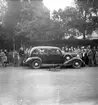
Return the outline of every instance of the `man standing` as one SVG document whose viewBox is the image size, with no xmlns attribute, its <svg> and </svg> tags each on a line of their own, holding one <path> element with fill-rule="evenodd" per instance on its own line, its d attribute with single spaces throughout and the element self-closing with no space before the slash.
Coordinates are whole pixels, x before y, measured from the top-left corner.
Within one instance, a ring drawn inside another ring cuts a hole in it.
<svg viewBox="0 0 98 105">
<path fill-rule="evenodd" d="M 88 60 L 89 60 L 88 64 L 90 67 L 94 66 L 93 56 L 94 56 L 92 49 L 90 48 L 87 55 L 88 55 Z"/>
<path fill-rule="evenodd" d="M 93 50 L 93 56 L 94 66 L 96 66 L 96 57 L 95 59 L 96 52 L 96 48 L 94 46 L 92 52 Z"/>
<path fill-rule="evenodd" d="M 95 60 L 96 58 L 96 66 L 98 66 L 98 47 L 96 50 Z"/>
<path fill-rule="evenodd" d="M 24 48 L 22 46 L 19 50 L 20 61 L 20 65 L 23 66 L 23 61 L 25 57 Z"/>
<path fill-rule="evenodd" d="M 18 64 L 19 59 L 19 55 L 17 51 L 15 49 L 13 52 L 14 66 L 17 67 L 19 63 Z"/>
</svg>

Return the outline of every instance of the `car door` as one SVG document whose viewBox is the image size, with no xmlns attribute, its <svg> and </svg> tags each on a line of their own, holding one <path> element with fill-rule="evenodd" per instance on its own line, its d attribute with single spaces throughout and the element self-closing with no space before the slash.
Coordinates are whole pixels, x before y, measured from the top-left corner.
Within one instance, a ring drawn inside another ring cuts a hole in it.
<svg viewBox="0 0 98 105">
<path fill-rule="evenodd" d="M 58 49 L 52 49 L 54 48 L 50 49 L 49 58 L 49 62 L 53 64 L 62 64 L 64 62 L 64 58 L 61 51 Z"/>
<path fill-rule="evenodd" d="M 46 48 L 40 48 L 39 50 L 40 54 L 40 58 L 41 58 L 43 63 L 45 64 L 49 64 L 49 56 L 48 49 Z"/>
</svg>

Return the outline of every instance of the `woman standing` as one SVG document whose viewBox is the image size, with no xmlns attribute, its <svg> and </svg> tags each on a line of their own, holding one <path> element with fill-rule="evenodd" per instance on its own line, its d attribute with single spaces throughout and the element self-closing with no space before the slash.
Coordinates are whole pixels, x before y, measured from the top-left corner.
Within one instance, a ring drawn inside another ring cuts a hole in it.
<svg viewBox="0 0 98 105">
<path fill-rule="evenodd" d="M 5 53 L 4 54 L 3 50 L 0 51 L 1 62 L 3 67 L 6 67 L 7 57 Z"/>
</svg>

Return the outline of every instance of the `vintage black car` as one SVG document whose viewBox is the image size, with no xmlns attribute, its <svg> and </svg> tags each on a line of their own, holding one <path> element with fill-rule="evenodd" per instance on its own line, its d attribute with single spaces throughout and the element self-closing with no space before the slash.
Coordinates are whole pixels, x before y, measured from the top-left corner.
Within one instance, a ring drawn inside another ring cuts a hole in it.
<svg viewBox="0 0 98 105">
<path fill-rule="evenodd" d="M 79 68 L 83 66 L 84 64 L 84 63 L 80 57 L 75 54 L 75 56 L 73 56 L 68 53 L 62 53 L 62 51 L 59 47 L 47 46 L 36 46 L 38 47 L 33 47 L 30 52 L 30 55 L 29 56 L 24 62 L 25 65 L 29 65 L 31 67 L 35 69 L 38 69 L 45 66 L 66 66 L 64 67 L 68 66 L 71 66 L 75 68 Z"/>
</svg>

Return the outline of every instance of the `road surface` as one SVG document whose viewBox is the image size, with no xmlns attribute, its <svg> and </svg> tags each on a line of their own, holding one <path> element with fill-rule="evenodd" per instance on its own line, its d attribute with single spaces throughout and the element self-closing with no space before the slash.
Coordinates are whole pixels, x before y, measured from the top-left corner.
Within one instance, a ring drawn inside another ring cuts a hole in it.
<svg viewBox="0 0 98 105">
<path fill-rule="evenodd" d="M 48 69 L 44 69 L 34 70 L 26 68 L 19 67 L 13 68 L 15 67 L 8 67 L 6 68 L 0 68 L 0 105 L 98 105 L 98 67 L 93 68 L 93 67 L 88 68 L 88 67 L 83 68 L 79 69 L 64 69 L 56 71 L 48 71 Z"/>
</svg>

